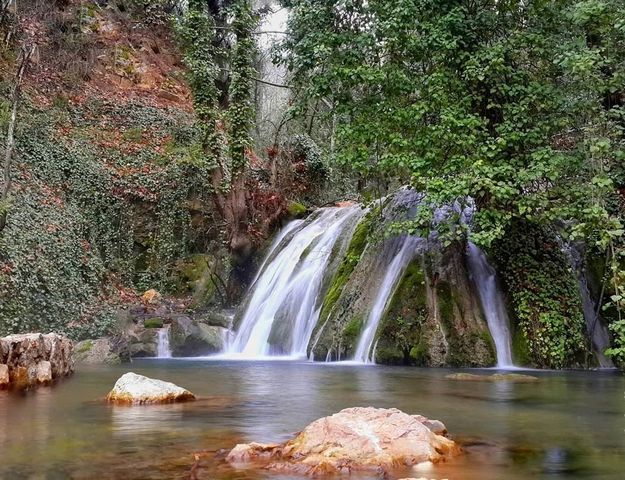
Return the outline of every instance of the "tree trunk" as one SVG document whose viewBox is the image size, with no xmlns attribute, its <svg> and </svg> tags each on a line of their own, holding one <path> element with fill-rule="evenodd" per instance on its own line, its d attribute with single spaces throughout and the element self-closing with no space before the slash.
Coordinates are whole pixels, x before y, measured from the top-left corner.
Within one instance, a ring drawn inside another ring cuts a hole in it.
<svg viewBox="0 0 625 480">
<path fill-rule="evenodd" d="M 11 163 L 15 141 L 14 135 L 21 89 L 21 84 L 23 76 L 30 58 L 36 50 L 36 44 L 29 48 L 22 48 L 21 59 L 11 97 L 12 105 L 11 115 L 8 128 L 5 146 L 5 150 L 3 172 L 4 181 L 0 195 L 0 233 L 5 228 L 7 219 L 7 206 L 8 196 L 11 186 Z"/>
</svg>

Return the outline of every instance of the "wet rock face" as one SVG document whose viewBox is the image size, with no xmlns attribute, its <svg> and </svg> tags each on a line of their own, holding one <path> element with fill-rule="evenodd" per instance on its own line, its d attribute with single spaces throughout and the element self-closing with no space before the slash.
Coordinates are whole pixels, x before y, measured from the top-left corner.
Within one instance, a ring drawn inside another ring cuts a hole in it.
<svg viewBox="0 0 625 480">
<path fill-rule="evenodd" d="M 427 461 L 438 462 L 461 452 L 459 448 L 452 440 L 436 433 L 446 431 L 443 423 L 420 416 L 409 415 L 396 409 L 380 409 L 368 407 L 346 409 L 334 415 L 320 419 L 310 424 L 295 438 L 281 445 L 252 443 L 238 445 L 227 455 L 227 461 L 234 465 L 252 462 L 264 462 L 263 468 L 275 471 L 310 475 L 331 474 L 345 474 L 358 471 L 366 471 L 385 474 L 398 467 L 412 465 Z"/>
<path fill-rule="evenodd" d="M 150 378 L 130 372 L 120 377 L 111 391 L 106 398 L 107 402 L 122 405 L 135 405 L 158 404 L 172 403 L 195 400 L 196 398 L 192 393 L 187 390 L 172 383 Z"/>
<path fill-rule="evenodd" d="M 208 355 L 220 352 L 224 346 L 223 337 L 224 328 L 208 325 L 185 316 L 180 316 L 172 320 L 170 330 L 170 345 L 174 356 L 184 357 L 188 357 Z"/>
<path fill-rule="evenodd" d="M 55 334 L 44 334 L 34 333 L 28 334 L 11 335 L 0 339 L 0 388 L 10 388 L 23 389 L 38 385 L 46 385 L 62 377 L 70 375 L 73 371 L 74 364 L 72 356 L 72 342 L 65 337 Z"/>
</svg>

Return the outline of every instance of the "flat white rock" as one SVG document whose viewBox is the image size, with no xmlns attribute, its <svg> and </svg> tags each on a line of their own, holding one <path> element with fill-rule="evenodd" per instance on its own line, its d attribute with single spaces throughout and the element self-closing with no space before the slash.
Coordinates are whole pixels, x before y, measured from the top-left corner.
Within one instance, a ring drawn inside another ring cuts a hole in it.
<svg viewBox="0 0 625 480">
<path fill-rule="evenodd" d="M 106 398 L 107 402 L 118 404 L 133 405 L 169 403 L 194 400 L 196 397 L 189 391 L 172 383 L 139 375 L 132 372 L 128 372 L 118 379 L 113 389 L 109 393 Z"/>
</svg>

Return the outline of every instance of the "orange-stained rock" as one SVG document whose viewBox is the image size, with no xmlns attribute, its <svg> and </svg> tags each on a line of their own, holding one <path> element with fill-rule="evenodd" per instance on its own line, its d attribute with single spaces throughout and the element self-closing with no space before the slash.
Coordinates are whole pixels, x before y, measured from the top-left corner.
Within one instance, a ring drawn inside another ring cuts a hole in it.
<svg viewBox="0 0 625 480">
<path fill-rule="evenodd" d="M 57 379 L 69 375 L 73 372 L 72 343 L 68 338 L 52 333 L 48 334 L 32 333 L 30 334 L 18 334 L 0 338 L 0 365 L 5 365 L 8 371 L 9 379 L 8 387 L 20 389 L 27 388 L 40 384 L 48 384 Z M 0 385 L 4 382 L 0 378 Z"/>
<path fill-rule="evenodd" d="M 151 290 L 148 290 L 143 294 L 141 298 L 144 303 L 151 304 L 157 304 L 161 301 L 162 297 L 162 296 L 159 292 L 154 289 L 149 289 Z"/>
<path fill-rule="evenodd" d="M 437 430 L 444 430 L 442 423 L 428 420 L 424 417 L 409 415 L 396 409 L 380 409 L 369 407 L 345 409 L 334 415 L 317 420 L 309 425 L 295 438 L 281 445 L 251 443 L 238 445 L 227 455 L 227 461 L 233 464 L 265 462 L 264 468 L 280 472 L 314 475 L 348 473 L 354 471 L 370 471 L 384 474 L 397 467 L 414 465 L 425 461 L 438 462 L 459 453 L 461 449 L 451 440 L 435 433 L 426 426 L 425 421 L 435 426 Z"/>
<path fill-rule="evenodd" d="M 191 392 L 172 383 L 150 378 L 130 372 L 120 377 L 111 391 L 105 399 L 110 403 L 125 405 L 133 405 L 162 404 L 195 400 L 197 398 Z"/>
</svg>

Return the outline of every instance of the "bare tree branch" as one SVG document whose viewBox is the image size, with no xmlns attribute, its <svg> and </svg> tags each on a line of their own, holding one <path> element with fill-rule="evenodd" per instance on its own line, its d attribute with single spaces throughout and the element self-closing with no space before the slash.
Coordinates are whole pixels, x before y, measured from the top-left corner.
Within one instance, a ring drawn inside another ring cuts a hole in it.
<svg viewBox="0 0 625 480">
<path fill-rule="evenodd" d="M 31 57 L 35 53 L 36 45 L 32 45 L 30 48 L 22 47 L 21 59 L 11 97 L 12 101 L 12 106 L 11 115 L 8 128 L 5 146 L 4 165 L 3 169 L 4 181 L 0 197 L 0 233 L 6 225 L 7 215 L 7 208 L 6 204 L 11 184 L 11 161 L 15 142 L 14 135 L 21 90 L 21 85 L 24 73 Z"/>
</svg>

